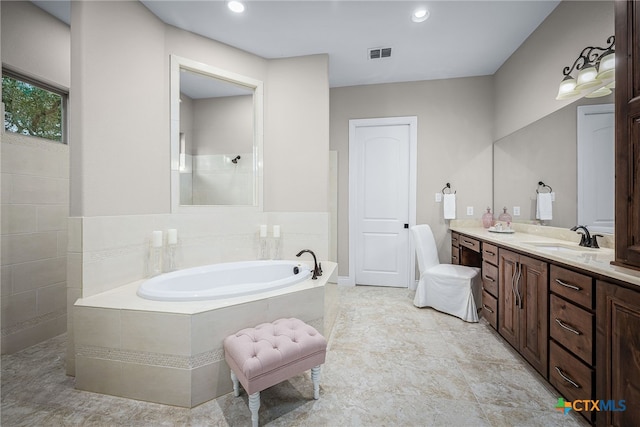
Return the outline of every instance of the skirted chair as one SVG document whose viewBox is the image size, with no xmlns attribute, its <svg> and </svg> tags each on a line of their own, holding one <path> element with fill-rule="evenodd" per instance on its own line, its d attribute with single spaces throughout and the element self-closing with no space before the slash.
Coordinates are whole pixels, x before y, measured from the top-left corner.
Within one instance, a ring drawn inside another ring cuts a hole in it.
<svg viewBox="0 0 640 427">
<path fill-rule="evenodd" d="M 432 230 L 429 225 L 424 224 L 411 227 L 420 273 L 420 277 L 413 304 L 418 307 L 431 307 L 437 310 L 460 318 L 468 322 L 478 322 L 478 312 L 477 307 L 481 307 L 481 277 L 480 268 L 448 264 L 440 264 L 436 245 Z"/>
</svg>

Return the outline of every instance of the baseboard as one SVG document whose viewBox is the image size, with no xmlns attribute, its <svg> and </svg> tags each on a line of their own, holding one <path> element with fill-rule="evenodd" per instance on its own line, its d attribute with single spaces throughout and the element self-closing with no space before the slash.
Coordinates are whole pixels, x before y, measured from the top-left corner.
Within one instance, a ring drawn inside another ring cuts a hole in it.
<svg viewBox="0 0 640 427">
<path fill-rule="evenodd" d="M 338 276 L 337 284 L 343 286 L 355 286 L 355 280 L 353 280 L 351 276 Z"/>
</svg>

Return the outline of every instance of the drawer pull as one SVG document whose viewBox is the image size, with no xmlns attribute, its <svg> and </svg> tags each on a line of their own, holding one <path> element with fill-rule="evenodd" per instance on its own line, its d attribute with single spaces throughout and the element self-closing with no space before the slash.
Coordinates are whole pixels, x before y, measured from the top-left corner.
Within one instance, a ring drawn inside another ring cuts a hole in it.
<svg viewBox="0 0 640 427">
<path fill-rule="evenodd" d="M 494 312 L 491 308 L 484 304 L 483 303 L 483 308 L 493 314 Z"/>
<path fill-rule="evenodd" d="M 576 388 L 581 388 L 581 386 L 574 381 L 569 377 L 557 366 L 555 366 L 555 369 L 562 378 Z"/>
<path fill-rule="evenodd" d="M 458 257 L 454 255 L 452 255 L 452 259 L 458 259 Z"/>
<path fill-rule="evenodd" d="M 578 291 L 580 291 L 583 289 L 579 287 L 562 281 L 563 280 L 557 279 L 555 279 L 556 282 L 562 286 Z"/>
<path fill-rule="evenodd" d="M 561 320 L 557 318 L 554 320 L 563 328 L 577 335 L 581 335 L 583 334 L 579 331 L 571 327 L 565 323 Z"/>
<path fill-rule="evenodd" d="M 466 240 L 463 239 L 463 242 L 467 244 L 473 245 L 474 243 L 474 242 Z"/>
<path fill-rule="evenodd" d="M 490 256 L 495 256 L 496 254 L 494 252 L 486 251 L 485 249 L 484 253 Z"/>
<path fill-rule="evenodd" d="M 495 279 L 492 278 L 488 276 L 484 276 L 484 278 L 491 282 L 495 282 Z"/>
</svg>

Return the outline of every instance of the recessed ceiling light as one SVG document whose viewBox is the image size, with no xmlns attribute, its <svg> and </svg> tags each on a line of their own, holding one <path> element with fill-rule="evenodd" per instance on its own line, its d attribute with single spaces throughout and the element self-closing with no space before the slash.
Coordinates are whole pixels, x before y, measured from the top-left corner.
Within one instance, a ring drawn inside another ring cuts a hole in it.
<svg viewBox="0 0 640 427">
<path fill-rule="evenodd" d="M 426 8 L 417 8 L 412 15 L 412 21 L 417 23 L 426 21 L 429 17 L 430 13 L 429 12 Z"/>
<path fill-rule="evenodd" d="M 240 13 L 244 12 L 245 8 L 244 4 L 241 2 L 236 0 L 232 0 L 227 3 L 228 8 L 232 11 L 236 13 Z"/>
</svg>

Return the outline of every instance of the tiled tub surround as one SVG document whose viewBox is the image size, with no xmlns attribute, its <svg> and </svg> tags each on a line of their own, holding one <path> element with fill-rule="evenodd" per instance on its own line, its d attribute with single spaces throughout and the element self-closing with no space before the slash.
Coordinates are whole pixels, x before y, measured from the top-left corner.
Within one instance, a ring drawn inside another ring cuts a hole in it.
<svg viewBox="0 0 640 427">
<path fill-rule="evenodd" d="M 329 236 L 329 213 L 320 212 L 258 212 L 248 209 L 220 208 L 219 212 L 203 214 L 170 214 L 93 217 L 69 217 L 67 303 L 69 312 L 77 299 L 90 297 L 145 278 L 148 274 L 148 254 L 151 235 L 154 230 L 178 229 L 177 257 L 178 269 L 218 263 L 259 259 L 259 228 L 261 224 L 268 224 L 269 243 L 273 243 L 272 225 L 281 225 L 282 259 L 296 259 L 295 254 L 305 248 L 313 250 L 319 259 L 328 260 Z M 67 373 L 75 376 L 75 362 L 73 316 L 68 316 L 68 334 Z M 311 260 L 306 254 L 300 259 Z"/>
<path fill-rule="evenodd" d="M 62 333 L 66 328 L 66 284 L 67 224 L 69 197 L 69 149 L 67 145 L 48 140 L 9 133 L 2 133 L 2 156 L 2 229 L 2 311 L 2 353 L 12 353 Z"/>
<path fill-rule="evenodd" d="M 453 222 L 449 225 L 451 230 L 495 244 L 527 253 L 610 278 L 615 279 L 634 285 L 640 286 L 640 271 L 632 270 L 627 268 L 611 265 L 614 258 L 614 250 L 609 248 L 612 246 L 612 236 L 597 239 L 601 246 L 609 246 L 596 249 L 586 248 L 582 251 L 571 252 L 567 251 L 553 251 L 533 245 L 542 243 L 566 245 L 574 246 L 579 249 L 578 243 L 580 239 L 579 234 L 568 229 L 551 227 L 521 224 L 513 223 L 516 232 L 512 234 L 503 234 L 490 232 L 486 229 L 482 228 L 479 222 Z"/>
<path fill-rule="evenodd" d="M 336 263 L 323 262 L 324 275 L 317 280 L 310 279 L 287 288 L 253 295 L 212 301 L 168 302 L 146 300 L 138 297 L 136 292 L 141 280 L 107 292 L 78 300 L 74 308 L 74 329 L 76 372 L 76 388 L 84 390 L 129 398 L 190 408 L 232 391 L 229 368 L 224 360 L 223 338 L 239 330 L 283 317 L 296 317 L 312 325 L 322 333 L 324 329 L 324 308 L 325 284 L 336 268 Z"/>
</svg>

